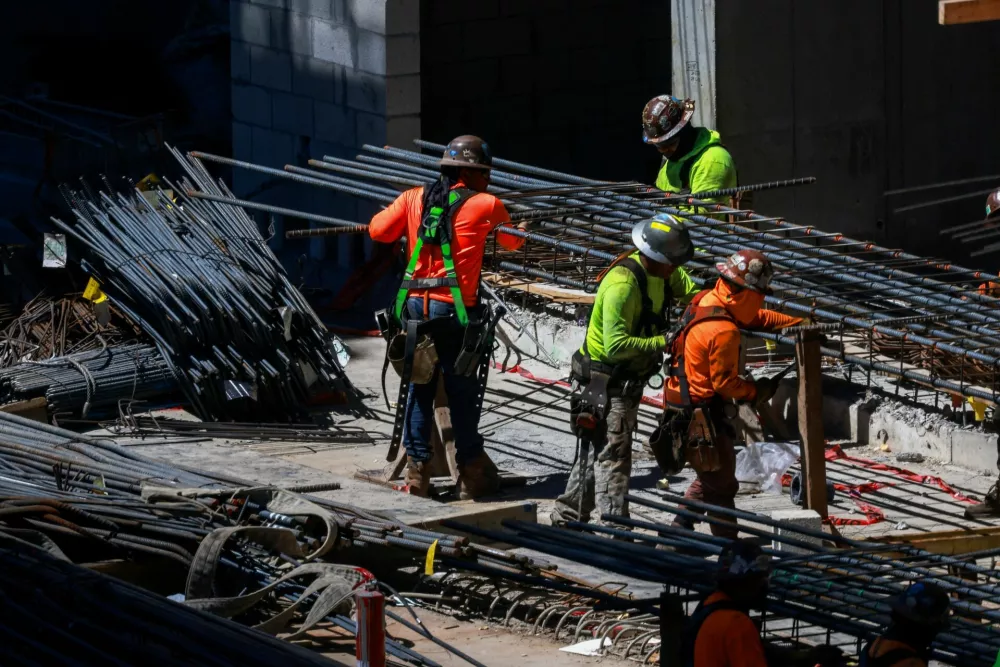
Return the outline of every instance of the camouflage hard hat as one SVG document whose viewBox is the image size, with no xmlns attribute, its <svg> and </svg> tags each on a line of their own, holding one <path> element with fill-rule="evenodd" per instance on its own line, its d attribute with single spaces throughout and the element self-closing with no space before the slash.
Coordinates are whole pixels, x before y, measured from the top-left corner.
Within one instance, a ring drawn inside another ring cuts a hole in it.
<svg viewBox="0 0 1000 667">
<path fill-rule="evenodd" d="M 988 219 L 993 218 L 1000 217 L 1000 190 L 996 190 L 988 195 L 986 202 L 986 216 Z"/>
<path fill-rule="evenodd" d="M 766 294 L 771 292 L 769 284 L 774 272 L 772 262 L 762 253 L 755 250 L 740 250 L 733 254 L 724 262 L 717 263 L 716 267 L 722 277 L 731 282 L 754 291 Z"/>
<path fill-rule="evenodd" d="M 438 164 L 443 167 L 448 166 L 487 170 L 492 169 L 492 156 L 488 144 L 479 137 L 471 135 L 462 135 L 452 140 L 447 146 Z"/>
<path fill-rule="evenodd" d="M 656 145 L 670 140 L 684 127 L 688 124 L 695 110 L 695 102 L 691 99 L 681 99 L 668 95 L 660 95 L 650 100 L 645 106 L 642 113 L 643 142 Z"/>
<path fill-rule="evenodd" d="M 692 260 L 694 253 L 694 247 L 688 231 L 679 218 L 663 213 L 658 213 L 652 218 L 638 222 L 634 226 L 632 232 L 632 240 L 641 253 L 647 257 L 662 264 L 670 264 L 676 266 L 681 266 Z"/>
</svg>

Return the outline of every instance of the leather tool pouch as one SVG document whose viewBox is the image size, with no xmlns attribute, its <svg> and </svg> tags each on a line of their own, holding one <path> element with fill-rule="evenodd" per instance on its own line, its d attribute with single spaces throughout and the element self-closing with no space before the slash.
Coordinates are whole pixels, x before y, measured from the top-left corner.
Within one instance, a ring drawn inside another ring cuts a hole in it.
<svg viewBox="0 0 1000 667">
<path fill-rule="evenodd" d="M 421 335 L 418 340 L 414 352 L 410 381 L 414 384 L 428 384 L 433 378 L 435 369 L 438 362 L 438 357 L 433 339 L 427 335 Z M 392 338 L 389 344 L 388 356 L 391 364 L 396 372 L 402 377 L 403 373 L 405 357 L 406 333 L 399 333 Z"/>
<path fill-rule="evenodd" d="M 476 320 L 470 320 L 464 331 L 461 350 L 458 355 L 454 364 L 454 373 L 472 377 L 477 375 L 482 355 L 490 351 L 486 349 L 488 341 L 490 328 L 488 318 L 484 318 Z"/>
<path fill-rule="evenodd" d="M 695 471 L 699 473 L 715 472 L 721 469 L 721 464 L 718 450 L 715 445 L 715 431 L 711 416 L 706 408 L 698 407 L 693 410 L 688 428 L 685 450 L 687 460 Z"/>
</svg>

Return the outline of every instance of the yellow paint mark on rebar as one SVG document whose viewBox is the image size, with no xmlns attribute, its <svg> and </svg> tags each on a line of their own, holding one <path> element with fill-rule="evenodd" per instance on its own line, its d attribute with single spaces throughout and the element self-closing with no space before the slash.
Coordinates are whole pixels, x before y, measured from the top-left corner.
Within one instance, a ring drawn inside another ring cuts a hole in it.
<svg viewBox="0 0 1000 667">
<path fill-rule="evenodd" d="M 434 562 L 436 555 L 436 551 L 438 544 L 438 540 L 435 540 L 427 550 L 425 562 L 425 575 L 430 576 L 434 574 Z"/>
</svg>

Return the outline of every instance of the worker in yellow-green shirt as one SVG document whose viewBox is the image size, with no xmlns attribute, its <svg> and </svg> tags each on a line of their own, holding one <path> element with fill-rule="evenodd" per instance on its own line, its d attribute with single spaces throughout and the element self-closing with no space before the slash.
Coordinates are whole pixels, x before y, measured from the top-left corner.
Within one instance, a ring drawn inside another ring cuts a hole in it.
<svg viewBox="0 0 1000 667">
<path fill-rule="evenodd" d="M 643 141 L 656 147 L 663 159 L 655 184 L 658 189 L 672 193 L 698 193 L 736 187 L 738 183 L 737 171 L 732 156 L 722 143 L 719 133 L 707 128 L 693 126 L 690 121 L 695 109 L 695 100 L 678 98 L 668 95 L 659 95 L 648 102 L 642 112 Z M 709 199 L 714 202 L 728 204 L 730 197 L 723 196 Z"/>
<path fill-rule="evenodd" d="M 636 423 L 639 403 L 646 383 L 660 368 L 666 346 L 665 333 L 672 304 L 688 304 L 700 290 L 681 266 L 692 259 L 695 251 L 689 234 L 680 220 L 665 214 L 637 223 L 632 232 L 632 239 L 638 250 L 616 264 L 606 272 L 599 285 L 584 344 L 574 356 L 572 366 L 571 429 L 578 439 L 579 451 L 572 468 L 565 493 L 558 498 L 550 520 L 559 526 L 571 521 L 589 521 L 591 513 L 629 516 L 626 497 L 631 469 L 632 436 Z"/>
</svg>

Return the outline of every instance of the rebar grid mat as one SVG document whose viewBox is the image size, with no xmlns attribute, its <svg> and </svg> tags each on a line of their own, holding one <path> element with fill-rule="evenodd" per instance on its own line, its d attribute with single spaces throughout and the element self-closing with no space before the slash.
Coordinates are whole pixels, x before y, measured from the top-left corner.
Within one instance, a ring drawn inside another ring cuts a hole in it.
<svg viewBox="0 0 1000 667">
<path fill-rule="evenodd" d="M 778 268 L 768 306 L 835 326 L 831 338 L 845 331 L 861 341 L 857 348 L 824 350 L 828 355 L 870 371 L 900 378 L 945 392 L 995 402 L 998 389 L 997 370 L 1000 360 L 1000 300 L 978 291 L 979 284 L 991 279 L 992 274 L 817 230 L 813 227 L 732 207 L 730 196 L 778 184 L 764 184 L 718 193 L 698 193 L 701 197 L 666 195 L 643 184 L 603 182 L 496 158 L 490 191 L 506 203 L 513 219 L 531 219 L 532 231 L 508 231 L 527 240 L 520 250 L 510 252 L 493 243 L 486 254 L 485 268 L 511 284 L 547 283 L 583 296 L 595 292 L 598 276 L 621 254 L 631 249 L 630 232 L 633 223 L 661 212 L 684 218 L 697 247 L 695 258 L 687 267 L 703 288 L 714 284 L 714 263 L 743 247 L 765 251 Z M 417 146 L 437 155 L 367 145 L 354 161 L 331 157 L 309 161 L 310 169 L 287 164 L 283 170 L 196 152 L 198 158 L 334 190 L 383 204 L 391 202 L 402 189 L 426 184 L 435 178 L 442 145 L 416 140 Z"/>
</svg>

